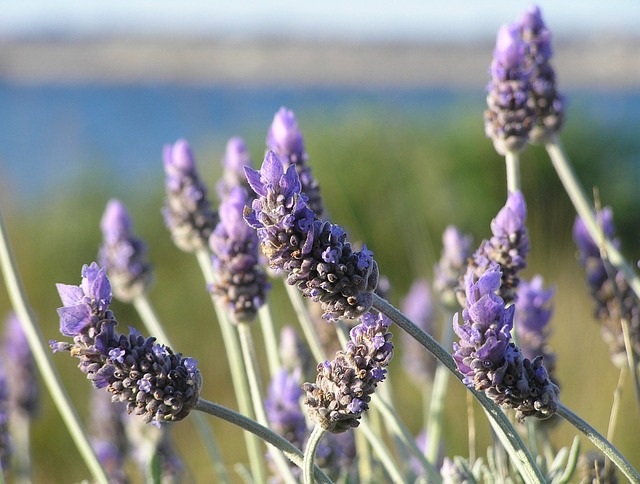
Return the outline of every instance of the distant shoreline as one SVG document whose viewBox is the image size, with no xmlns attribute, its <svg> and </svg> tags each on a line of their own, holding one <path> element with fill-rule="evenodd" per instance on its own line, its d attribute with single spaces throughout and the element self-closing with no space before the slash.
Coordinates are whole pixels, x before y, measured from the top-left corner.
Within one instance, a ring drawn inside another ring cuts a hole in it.
<svg viewBox="0 0 640 484">
<path fill-rule="evenodd" d="M 455 43 L 416 43 L 359 44 L 336 42 L 291 41 L 274 39 L 252 40 L 113 38 L 22 40 L 0 38 L 0 80 L 18 83 L 72 84 L 76 83 L 125 84 L 159 84 L 259 86 L 341 87 L 476 88 L 487 83 L 493 45 L 489 41 L 475 44 Z M 552 61 L 562 87 L 584 89 L 640 89 L 640 51 L 637 38 L 619 39 L 611 38 L 561 41 L 554 46 L 555 56 Z"/>
</svg>

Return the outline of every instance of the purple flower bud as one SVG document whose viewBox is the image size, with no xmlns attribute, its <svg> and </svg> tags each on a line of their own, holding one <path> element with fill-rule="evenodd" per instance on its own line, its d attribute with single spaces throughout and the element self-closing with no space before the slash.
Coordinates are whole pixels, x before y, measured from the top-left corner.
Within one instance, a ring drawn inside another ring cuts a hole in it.
<svg viewBox="0 0 640 484">
<path fill-rule="evenodd" d="M 301 182 L 292 164 L 285 172 L 279 157 L 272 151 L 268 151 L 260 171 L 245 168 L 249 184 L 259 197 L 252 202 L 251 209 L 245 209 L 244 217 L 247 223 L 257 231 L 262 251 L 267 257 L 271 268 L 277 271 L 284 271 L 287 275 L 287 283 L 298 287 L 304 295 L 321 304 L 324 311 L 324 318 L 331 321 L 340 318 L 353 319 L 363 314 L 371 307 L 378 278 L 378 268 L 366 246 L 359 252 L 354 252 L 343 230 L 336 225 L 319 220 L 308 206 L 306 196 L 301 193 Z"/>
<path fill-rule="evenodd" d="M 223 166 L 223 175 L 217 186 L 218 195 L 221 200 L 228 198 L 230 192 L 234 187 L 239 186 L 249 188 L 244 172 L 244 166 L 253 167 L 252 161 L 245 142 L 241 137 L 234 137 L 229 139 L 227 143 L 224 157 L 222 162 Z"/>
<path fill-rule="evenodd" d="M 429 334 L 433 334 L 435 314 L 435 310 L 429 286 L 426 280 L 418 279 L 413 282 L 407 295 L 401 302 L 400 307 L 403 313 L 416 325 Z M 432 382 L 434 375 L 436 364 L 435 358 L 410 336 L 406 332 L 402 332 L 401 336 L 403 348 L 403 358 L 404 366 L 408 372 L 418 384 L 423 385 Z"/>
<path fill-rule="evenodd" d="M 244 221 L 243 214 L 244 209 L 249 200 L 246 191 L 241 186 L 236 186 L 231 191 L 228 198 L 221 204 L 219 212 L 220 220 L 215 230 L 210 237 L 209 244 L 212 251 L 212 259 L 215 276 L 215 280 L 211 287 L 211 292 L 224 303 L 235 322 L 250 322 L 254 320 L 258 310 L 265 302 L 269 286 L 266 273 L 259 262 L 259 242 L 255 231 Z"/>
<path fill-rule="evenodd" d="M 350 330 L 350 338 L 344 351 L 338 351 L 334 360 L 321 363 L 317 366 L 318 374 L 315 383 L 306 383 L 301 387 L 306 393 L 305 401 L 309 417 L 323 429 L 333 433 L 341 433 L 358 426 L 362 413 L 368 409 L 371 396 L 379 382 L 385 378 L 386 368 L 393 355 L 392 334 L 388 331 L 391 321 L 381 313 L 376 316 L 367 312 L 361 318 L 361 323 Z"/>
<path fill-rule="evenodd" d="M 128 412 L 143 416 L 145 421 L 158 423 L 184 419 L 197 402 L 202 381 L 201 376 L 192 359 L 183 357 L 166 346 L 155 344 L 155 338 L 145 338 L 131 327 L 129 336 L 118 334 L 115 329 L 117 322 L 108 307 L 110 300 L 110 284 L 103 270 L 94 263 L 82 269 L 83 280 L 80 286 L 57 285 L 65 307 L 58 309 L 61 320 L 61 331 L 63 335 L 73 337 L 73 343 L 50 343 L 54 351 L 67 350 L 80 359 L 79 367 L 93 383 L 96 388 L 105 388 L 112 394 L 112 400 L 126 403 Z M 78 311 L 64 311 L 75 308 L 85 308 Z M 83 316 L 74 320 L 77 315 Z"/>
<path fill-rule="evenodd" d="M 200 180 L 196 170 L 194 158 L 188 143 L 184 140 L 179 140 L 173 145 L 165 145 L 163 153 L 163 159 L 166 176 L 166 197 L 163 215 L 167 226 L 177 247 L 187 252 L 193 252 L 202 248 L 206 247 L 209 236 L 217 224 L 217 215 L 212 209 L 207 193 L 207 188 Z"/>
<path fill-rule="evenodd" d="M 318 182 L 312 175 L 308 162 L 309 156 L 305 151 L 303 138 L 298 126 L 294 113 L 282 106 L 275 115 L 267 136 L 267 147 L 277 154 L 285 169 L 294 164 L 302 186 L 302 192 L 308 197 L 307 204 L 318 218 L 322 218 L 324 213 L 323 203 Z"/>
<path fill-rule="evenodd" d="M 101 227 L 103 235 L 103 242 L 98 255 L 100 265 L 105 268 L 111 281 L 114 294 L 117 298 L 125 302 L 129 302 L 144 293 L 150 284 L 152 279 L 151 266 L 146 260 L 146 245 L 140 240 L 132 235 L 132 222 L 125 206 L 119 201 L 112 198 L 108 203 L 101 221 Z"/>
<path fill-rule="evenodd" d="M 525 62 L 526 46 L 522 40 L 520 34 L 519 25 L 503 25 L 498 32 L 493 59 L 490 70 L 492 79 L 488 87 L 487 103 L 488 107 L 484 114 L 486 136 L 491 138 L 498 153 L 503 155 L 510 151 L 520 151 L 527 145 L 529 134 L 535 123 L 534 113 L 528 104 L 529 79 L 530 73 Z"/>
<path fill-rule="evenodd" d="M 542 358 L 538 357 L 531 361 L 523 356 L 521 351 L 511 340 L 511 335 L 515 306 L 506 307 L 502 298 L 496 294 L 500 286 L 501 275 L 499 265 L 493 264 L 477 278 L 473 272 L 468 271 L 465 277 L 466 307 L 462 312 L 462 325 L 459 312 L 454 317 L 454 331 L 460 338 L 459 343 L 454 343 L 454 359 L 466 385 L 479 391 L 483 391 L 498 404 L 510 406 L 516 410 L 516 418 L 521 421 L 526 417 L 532 415 L 538 418 L 547 418 L 557 410 L 559 388 L 551 382 L 542 363 Z"/>
<path fill-rule="evenodd" d="M 442 237 L 443 243 L 443 248 L 441 258 L 434 270 L 434 290 L 439 296 L 442 302 L 448 306 L 453 306 L 456 302 L 456 292 L 460 286 L 460 281 L 466 269 L 469 256 L 471 255 L 472 239 L 471 235 L 465 235 L 453 225 L 449 225 L 445 230 Z"/>
<path fill-rule="evenodd" d="M 5 330 L 3 346 L 3 351 L 10 397 L 10 407 L 12 412 L 20 412 L 29 418 L 33 418 L 37 412 L 39 404 L 39 391 L 36 365 L 27 340 L 24 334 L 21 323 L 14 313 L 10 313 L 5 323 Z"/>
<path fill-rule="evenodd" d="M 579 259 L 586 272 L 587 284 L 592 297 L 596 303 L 595 316 L 602 324 L 601 331 L 602 337 L 609 346 L 611 360 L 619 369 L 627 366 L 627 355 L 621 323 L 621 317 L 625 317 L 629 323 L 629 333 L 632 349 L 640 358 L 640 307 L 638 299 L 626 280 L 622 271 L 616 272 L 612 267 L 613 279 L 609 277 L 605 263 L 601 257 L 599 246 L 591 237 L 583 221 L 577 216 L 573 229 L 573 237 L 579 252 Z M 597 214 L 597 220 L 605 238 L 619 249 L 621 243 L 615 236 L 615 227 L 613 221 L 613 214 L 610 207 L 606 207 Z"/>
</svg>

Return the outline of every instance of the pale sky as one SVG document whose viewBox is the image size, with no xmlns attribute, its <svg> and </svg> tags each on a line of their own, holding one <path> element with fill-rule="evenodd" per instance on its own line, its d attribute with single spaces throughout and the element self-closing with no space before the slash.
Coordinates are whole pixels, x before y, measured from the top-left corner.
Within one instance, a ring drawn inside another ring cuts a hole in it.
<svg viewBox="0 0 640 484">
<path fill-rule="evenodd" d="M 469 40 L 492 37 L 500 24 L 513 21 L 533 2 L 517 0 L 447 0 L 439 3 L 426 0 L 348 0 L 327 0 L 316 2 L 300 0 L 208 0 L 3 0 L 0 9 L 0 36 L 40 33 L 75 35 L 107 33 L 191 35 L 206 35 L 240 38 L 268 35 L 345 40 Z M 640 0 L 542 0 L 537 2 L 549 27 L 563 36 L 588 35 L 640 34 Z"/>
</svg>

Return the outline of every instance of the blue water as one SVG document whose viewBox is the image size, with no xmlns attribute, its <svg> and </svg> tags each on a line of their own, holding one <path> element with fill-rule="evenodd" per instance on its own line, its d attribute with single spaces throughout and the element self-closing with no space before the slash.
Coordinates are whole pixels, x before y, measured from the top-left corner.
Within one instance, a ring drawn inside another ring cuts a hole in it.
<svg viewBox="0 0 640 484">
<path fill-rule="evenodd" d="M 263 140 L 274 113 L 283 105 L 294 110 L 303 130 L 308 119 L 340 119 L 363 109 L 382 117 L 392 112 L 397 116 L 411 118 L 462 115 L 466 112 L 482 112 L 484 95 L 480 88 L 477 92 L 424 89 L 396 89 L 292 88 L 200 87 L 139 85 L 125 86 L 87 85 L 64 86 L 22 85 L 0 82 L 0 188 L 9 189 L 12 195 L 26 200 L 50 195 L 79 173 L 87 174 L 97 167 L 125 183 L 138 183 L 148 177 L 149 170 L 160 170 L 160 151 L 164 144 L 186 136 L 197 153 L 212 147 L 221 148 L 229 137 L 237 135 Z M 640 91 L 621 93 L 596 92 L 572 94 L 570 98 L 572 109 L 609 128 L 637 132 L 640 125 Z M 254 153 L 265 148 L 262 144 L 250 147 Z"/>
</svg>

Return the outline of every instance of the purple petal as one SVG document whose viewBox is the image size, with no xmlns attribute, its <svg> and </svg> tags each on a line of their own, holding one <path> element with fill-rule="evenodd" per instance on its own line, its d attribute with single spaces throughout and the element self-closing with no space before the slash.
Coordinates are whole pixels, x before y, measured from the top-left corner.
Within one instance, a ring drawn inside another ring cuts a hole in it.
<svg viewBox="0 0 640 484">
<path fill-rule="evenodd" d="M 260 172 L 263 182 L 274 187 L 278 186 L 281 179 L 284 173 L 283 165 L 275 152 L 269 149 L 266 154 Z"/>
<path fill-rule="evenodd" d="M 64 307 L 74 306 L 80 303 L 84 297 L 84 293 L 79 286 L 63 284 L 58 283 L 56 286 L 57 289 L 62 302 Z"/>
<path fill-rule="evenodd" d="M 261 179 L 261 172 L 245 165 L 244 170 L 245 175 L 250 186 L 256 194 L 262 197 L 266 197 L 267 193 L 267 190 Z"/>
<path fill-rule="evenodd" d="M 91 308 L 88 304 L 81 304 L 73 306 L 58 308 L 57 311 L 60 318 L 60 331 L 63 335 L 71 337 L 75 336 L 91 323 L 92 319 Z"/>
</svg>

